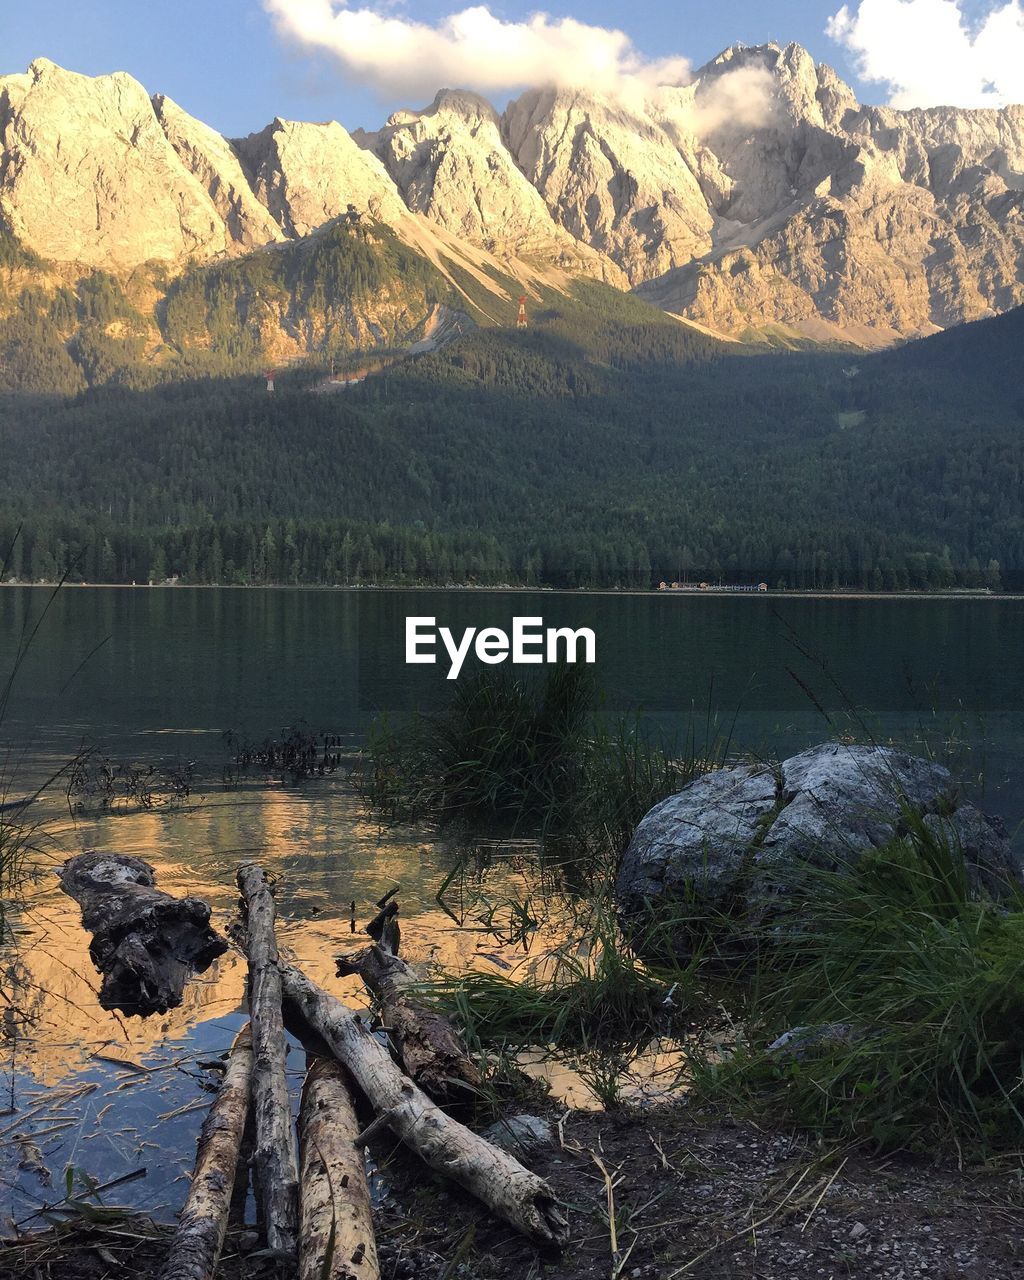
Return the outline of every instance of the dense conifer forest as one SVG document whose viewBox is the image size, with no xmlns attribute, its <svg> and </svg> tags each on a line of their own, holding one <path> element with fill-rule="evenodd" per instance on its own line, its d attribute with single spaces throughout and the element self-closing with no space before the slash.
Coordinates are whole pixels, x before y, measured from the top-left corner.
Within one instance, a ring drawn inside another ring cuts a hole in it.
<svg viewBox="0 0 1024 1280">
<path fill-rule="evenodd" d="M 327 362 L 307 361 L 282 374 L 268 395 L 240 296 L 252 287 L 246 264 L 207 268 L 169 291 L 160 316 L 165 338 L 181 356 L 157 374 L 141 364 L 142 320 L 119 282 L 100 275 L 72 290 L 26 291 L 0 328 L 7 391 L 0 394 L 0 553 L 9 548 L 7 577 L 122 582 L 164 581 L 235 584 L 461 582 L 646 588 L 662 579 L 766 581 L 774 588 L 926 589 L 1024 584 L 1024 389 L 1020 376 L 1024 315 L 1019 311 L 876 355 L 847 351 L 754 349 L 716 341 L 602 285 L 577 285 L 571 298 L 548 292 L 532 306 L 531 329 L 472 327 L 442 350 L 398 361 L 356 386 L 324 392 Z M 342 279 L 325 278 L 325 263 L 281 255 L 261 287 L 307 291 L 307 305 L 320 315 L 337 291 L 384 289 L 397 271 L 427 301 L 452 303 L 440 278 L 385 244 L 391 277 L 359 241 L 348 241 Z M 188 355 L 188 338 L 206 333 L 204 361 Z"/>
</svg>

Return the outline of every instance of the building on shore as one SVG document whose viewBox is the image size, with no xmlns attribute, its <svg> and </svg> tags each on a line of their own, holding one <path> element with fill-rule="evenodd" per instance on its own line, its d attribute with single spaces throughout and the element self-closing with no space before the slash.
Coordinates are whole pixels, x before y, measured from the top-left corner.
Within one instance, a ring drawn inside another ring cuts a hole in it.
<svg viewBox="0 0 1024 1280">
<path fill-rule="evenodd" d="M 660 581 L 658 587 L 659 591 L 726 593 L 765 593 L 769 590 L 767 582 L 761 582 L 754 584 L 740 584 L 720 583 L 714 584 L 707 582 L 693 583 L 672 581 L 674 582 Z"/>
</svg>

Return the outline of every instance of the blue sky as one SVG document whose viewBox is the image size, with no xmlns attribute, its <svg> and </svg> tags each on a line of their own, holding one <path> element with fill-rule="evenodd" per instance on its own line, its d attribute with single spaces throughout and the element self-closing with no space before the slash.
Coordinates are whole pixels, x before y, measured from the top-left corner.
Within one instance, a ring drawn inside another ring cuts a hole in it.
<svg viewBox="0 0 1024 1280">
<path fill-rule="evenodd" d="M 281 36 L 260 0 L 178 0 L 171 6 L 154 6 L 134 0 L 38 0 L 33 5 L 7 2 L 0 23 L 0 73 L 24 69 L 35 56 L 47 56 L 62 65 L 91 74 L 128 69 L 153 92 L 163 92 L 221 131 L 233 136 L 260 128 L 275 114 L 301 119 L 338 119 L 348 127 L 377 125 L 396 106 L 421 105 L 422 92 L 408 92 L 347 66 L 326 50 L 301 49 Z M 696 66 L 734 41 L 796 40 L 842 72 L 865 101 L 880 102 L 893 95 L 892 49 L 882 48 L 889 13 L 895 10 L 920 26 L 929 6 L 953 10 L 957 0 L 860 0 L 861 14 L 873 7 L 874 36 L 866 23 L 843 44 L 824 31 L 842 0 L 779 0 L 767 5 L 756 0 L 662 0 L 628 5 L 589 0 L 585 5 L 497 3 L 490 10 L 503 21 L 520 22 L 541 8 L 555 19 L 569 17 L 591 26 L 623 29 L 642 58 L 657 59 L 680 54 Z M 432 25 L 467 4 L 358 0 L 383 15 Z M 965 22 L 977 22 L 993 5 L 986 0 L 959 0 Z M 859 67 L 881 66 L 888 80 L 867 81 L 856 74 Z M 275 0 L 282 9 L 301 8 L 305 0 Z M 856 18 L 858 2 L 848 6 Z M 928 96 L 928 88 L 913 91 Z"/>
</svg>

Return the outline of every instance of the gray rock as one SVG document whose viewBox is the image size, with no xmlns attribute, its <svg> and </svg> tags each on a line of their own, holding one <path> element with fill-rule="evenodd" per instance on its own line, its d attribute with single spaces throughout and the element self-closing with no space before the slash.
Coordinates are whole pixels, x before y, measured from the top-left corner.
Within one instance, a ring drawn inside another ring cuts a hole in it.
<svg viewBox="0 0 1024 1280">
<path fill-rule="evenodd" d="M 791 1060 L 801 1060 L 817 1049 L 852 1044 L 864 1038 L 864 1032 L 850 1023 L 837 1022 L 814 1026 L 798 1026 L 784 1033 L 769 1045 L 767 1051 Z"/>
<path fill-rule="evenodd" d="M 501 1119 L 483 1132 L 481 1136 L 491 1144 L 521 1159 L 526 1159 L 554 1143 L 554 1130 L 548 1122 L 539 1117 L 528 1114 L 519 1114 Z"/>
<path fill-rule="evenodd" d="M 753 859 L 762 893 L 791 891 L 793 874 L 805 864 L 833 869 L 841 865 L 855 865 L 862 852 L 888 844 L 898 834 L 905 808 L 923 814 L 954 807 L 955 788 L 949 771 L 937 764 L 886 748 L 823 743 L 782 763 L 782 791 L 780 811 Z"/>
<path fill-rule="evenodd" d="M 796 892 L 811 866 L 836 870 L 855 866 L 863 853 L 886 845 L 905 832 L 908 819 L 918 819 L 960 851 L 971 881 L 996 895 L 1019 876 L 1005 834 L 975 806 L 961 801 L 950 772 L 938 764 L 887 748 L 829 743 L 817 746 L 783 762 L 777 775 L 763 767 L 747 766 L 724 770 L 702 777 L 651 810 L 640 823 L 624 855 L 616 887 L 616 899 L 623 916 L 637 924 L 671 921 L 671 937 L 663 940 L 676 950 L 686 950 L 686 934 L 708 910 L 743 910 L 756 913 Z"/>
<path fill-rule="evenodd" d="M 949 815 L 927 814 L 923 824 L 939 838 L 964 855 L 968 874 L 989 892 L 997 896 L 1005 891 L 1007 880 L 1017 880 L 1017 870 L 1008 859 L 1008 843 L 1004 832 L 990 819 L 972 804 L 964 803 Z"/>
<path fill-rule="evenodd" d="M 652 809 L 640 823 L 627 850 L 616 885 L 616 899 L 627 914 L 638 915 L 647 903 L 677 900 L 693 911 L 727 909 L 741 889 L 749 852 L 777 805 L 777 779 L 768 769 L 751 766 L 742 766 L 706 774 Z"/>
</svg>

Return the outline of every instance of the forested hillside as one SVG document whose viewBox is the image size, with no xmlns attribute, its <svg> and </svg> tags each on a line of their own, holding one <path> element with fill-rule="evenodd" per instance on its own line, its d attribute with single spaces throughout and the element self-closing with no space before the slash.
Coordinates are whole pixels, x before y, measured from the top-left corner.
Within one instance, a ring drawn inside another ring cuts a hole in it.
<svg viewBox="0 0 1024 1280">
<path fill-rule="evenodd" d="M 547 298 L 528 331 L 476 329 L 442 350 L 405 361 L 347 390 L 317 391 L 323 373 L 305 365 L 280 378 L 273 395 L 254 377 L 191 379 L 140 391 L 107 384 L 69 398 L 6 396 L 0 426 L 0 546 L 16 541 L 8 575 L 51 579 L 68 566 L 89 581 L 300 582 L 474 581 L 646 587 L 663 577 L 758 579 L 791 587 L 927 588 L 1024 582 L 1024 396 L 1017 369 L 1024 340 L 1021 310 L 872 357 L 839 352 L 767 352 L 719 343 L 601 285 L 579 284 L 572 299 Z"/>
<path fill-rule="evenodd" d="M 298 242 L 272 246 L 235 259 L 194 267 L 177 276 L 155 263 L 120 277 L 101 271 L 82 271 L 42 260 L 0 230 L 0 391 L 67 395 L 112 384 L 142 390 L 168 380 L 256 371 L 269 364 L 315 358 L 340 360 L 363 347 L 401 345 L 421 337 L 439 307 L 463 308 L 473 316 L 466 324 L 491 321 L 453 282 L 458 266 L 451 262 L 449 273 L 408 247 L 386 226 L 340 221 Z M 474 293 L 485 296 L 498 316 L 514 317 L 514 305 L 503 296 L 516 286 L 495 273 L 493 293 L 474 280 Z"/>
</svg>

